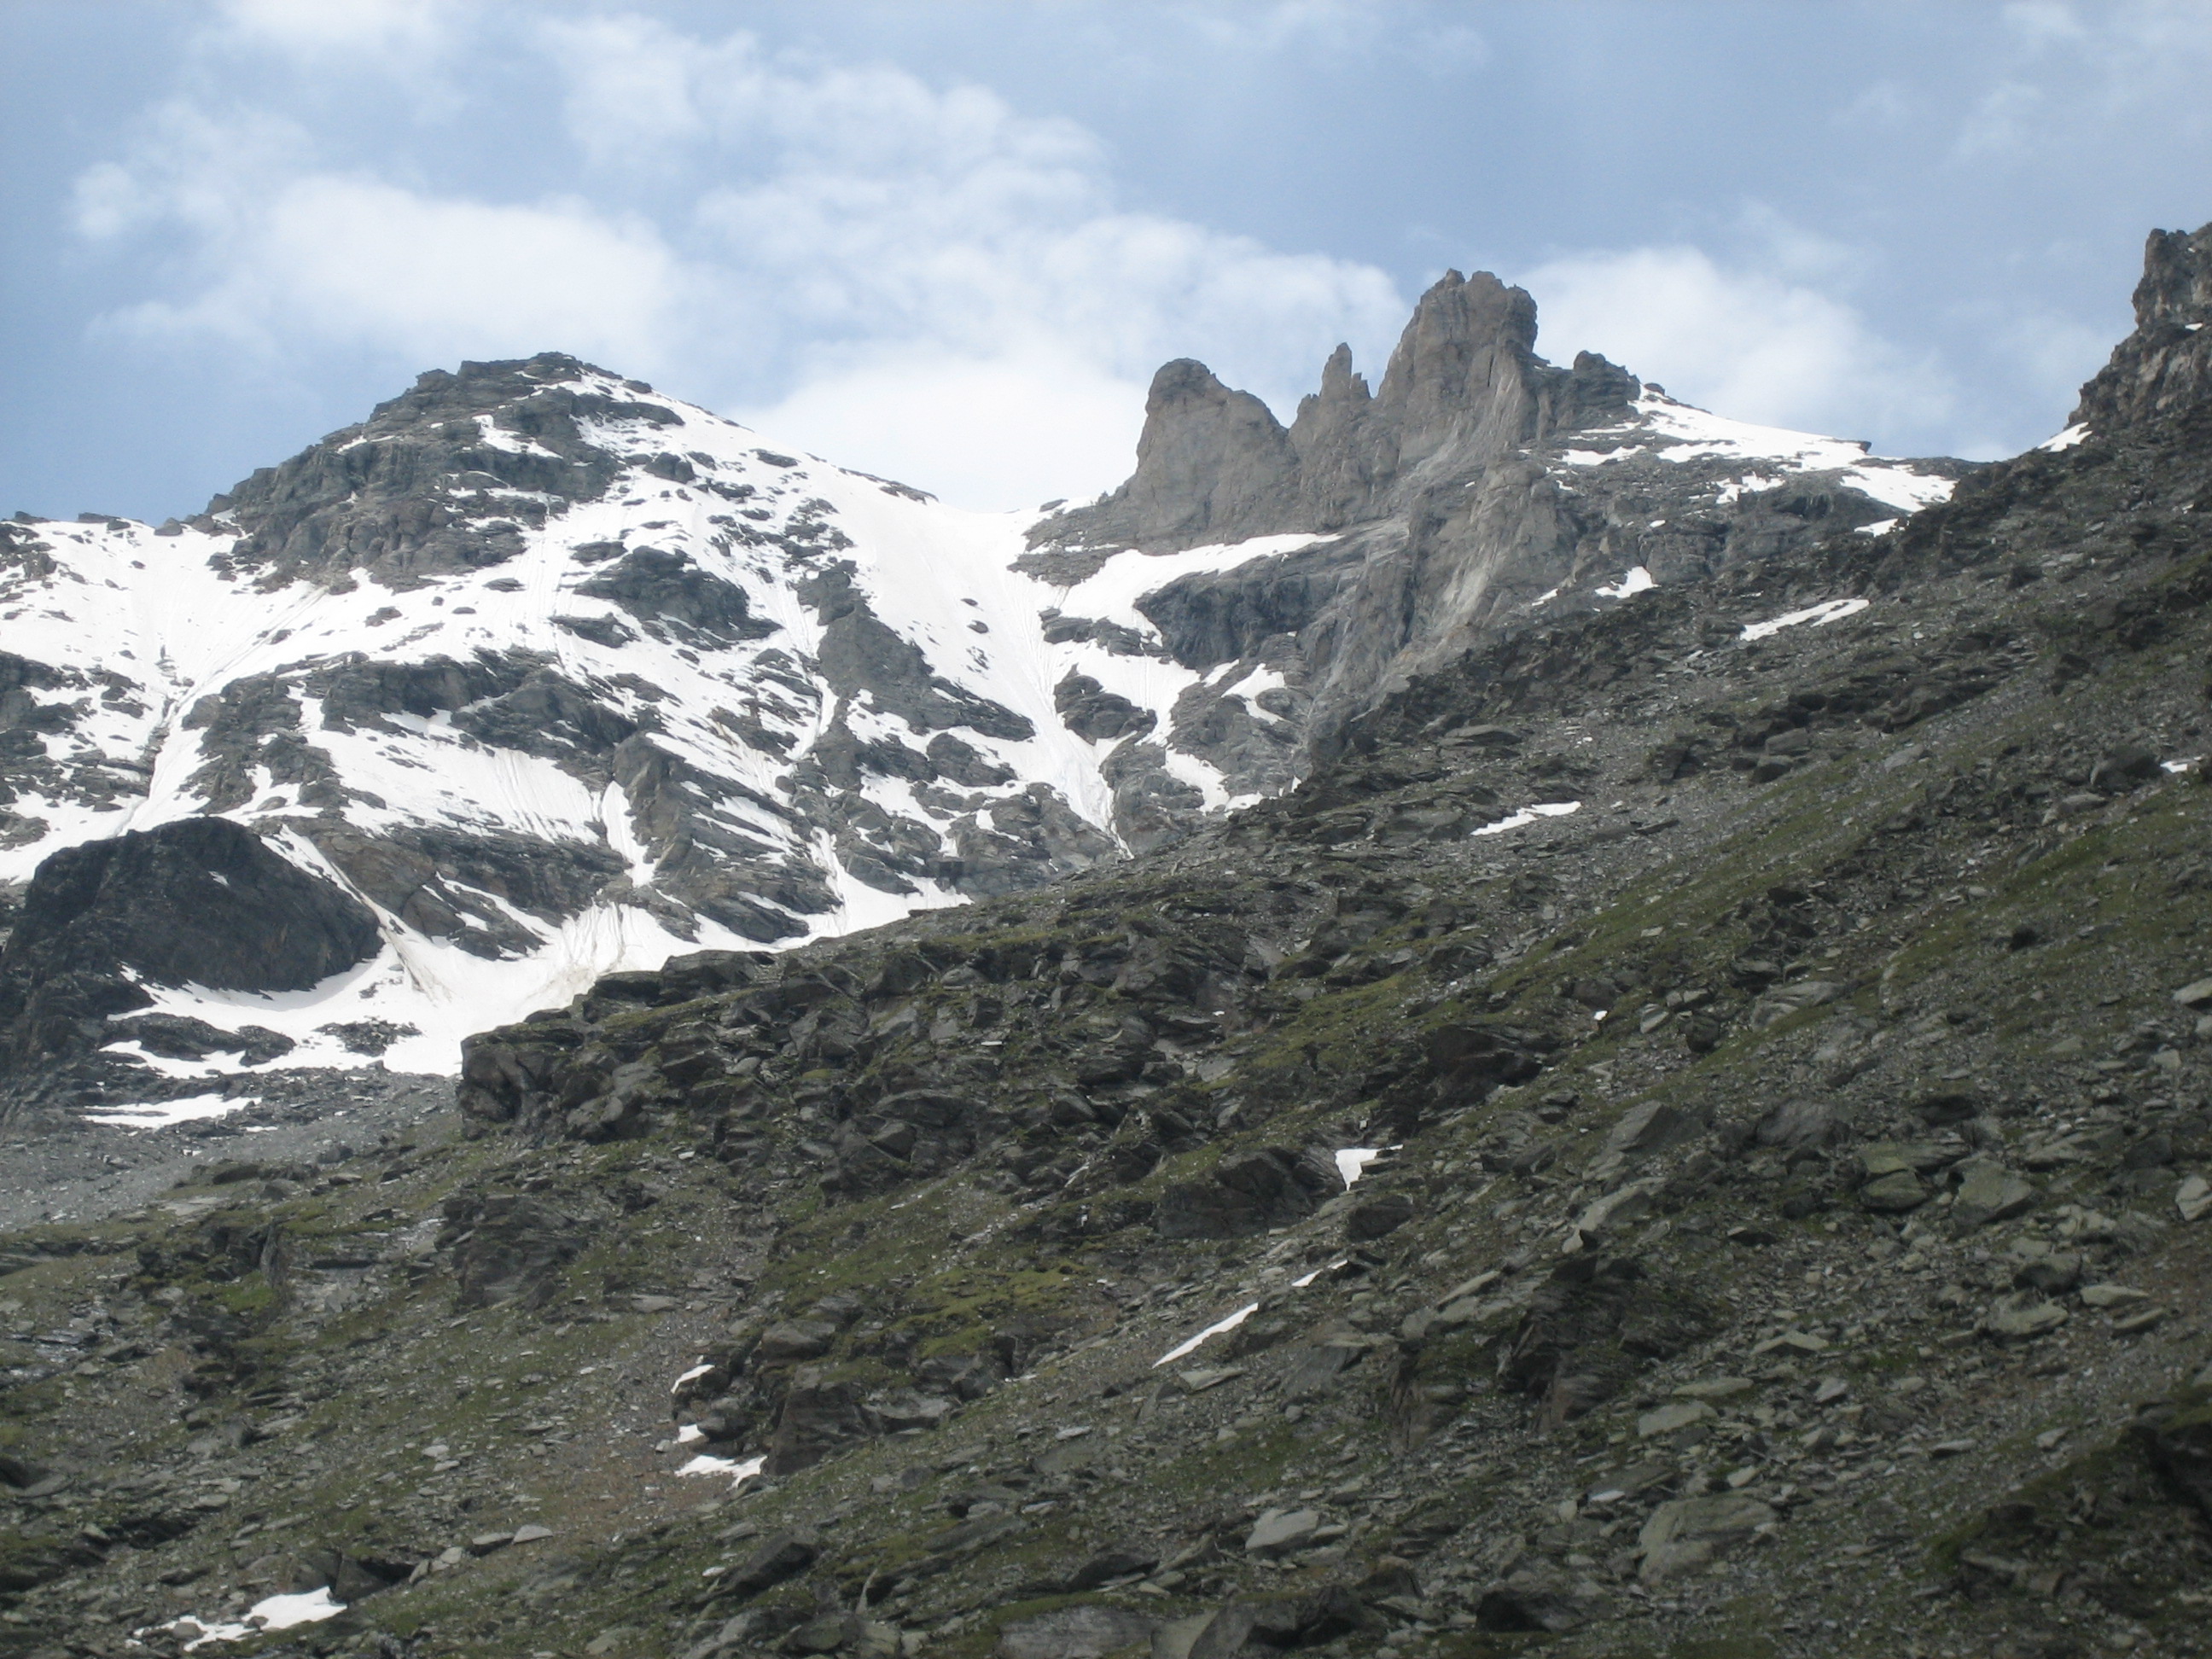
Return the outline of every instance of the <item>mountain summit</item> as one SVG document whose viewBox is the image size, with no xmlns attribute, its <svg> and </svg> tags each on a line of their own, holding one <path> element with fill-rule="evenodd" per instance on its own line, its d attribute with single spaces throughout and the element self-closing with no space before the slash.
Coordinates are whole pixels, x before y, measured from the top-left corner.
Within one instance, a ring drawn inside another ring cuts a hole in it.
<svg viewBox="0 0 2212 1659">
<path fill-rule="evenodd" d="M 558 353 L 443 371 L 182 520 L 0 526 L 0 602 L 14 747 L 1 759 L 0 865 L 35 925 L 0 966 L 0 1020 L 16 1071 L 112 1101 L 208 1085 L 235 1062 L 148 1048 L 164 1018 L 254 1025 L 287 1063 L 449 1069 L 460 1036 L 681 951 L 782 945 L 1043 883 L 1169 842 L 1223 811 L 1293 787 L 1330 733 L 1417 672 L 1493 633 L 1795 549 L 1838 526 L 1883 527 L 1950 490 L 1955 464 L 1875 461 L 1860 446 L 1733 423 L 1682 405 L 1587 354 L 1565 371 L 1535 358 L 1534 302 L 1489 276 L 1448 275 L 1422 298 L 1375 396 L 1338 351 L 1291 428 L 1189 362 L 1161 369 L 1131 481 L 1096 504 L 1050 517 L 963 513 L 910 489 L 782 450 L 731 422 Z M 325 913 L 374 918 L 350 959 L 228 977 L 201 964 L 237 952 L 216 912 L 176 902 L 168 854 L 115 864 L 91 898 L 33 876 L 58 850 L 213 815 L 250 831 L 253 855 L 301 872 Z M 141 915 L 137 930 L 82 951 L 79 903 Z"/>
</svg>

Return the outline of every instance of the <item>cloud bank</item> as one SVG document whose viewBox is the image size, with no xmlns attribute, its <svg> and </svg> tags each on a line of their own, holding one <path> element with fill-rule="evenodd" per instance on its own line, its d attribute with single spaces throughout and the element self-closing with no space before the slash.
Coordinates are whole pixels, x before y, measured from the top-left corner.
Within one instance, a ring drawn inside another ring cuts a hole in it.
<svg viewBox="0 0 2212 1659">
<path fill-rule="evenodd" d="M 1127 473 L 1151 370 L 1170 356 L 1198 356 L 1287 415 L 1339 339 L 1377 371 L 1412 296 L 1376 264 L 1292 250 L 1125 203 L 1107 146 L 1075 121 L 1023 112 L 986 87 L 930 81 L 896 64 L 775 51 L 744 30 L 709 39 L 635 15 L 403 0 L 228 0 L 210 14 L 175 96 L 147 114 L 120 152 L 77 177 L 74 228 L 84 243 L 145 271 L 139 296 L 102 314 L 97 330 L 143 348 L 216 342 L 278 373 L 335 351 L 368 356 L 398 374 L 453 362 L 563 349 L 656 382 L 848 465 L 919 483 L 962 504 L 998 507 L 1095 494 Z M 1928 428 L 1954 396 L 1940 370 L 1886 342 L 1850 301 L 1850 252 L 1789 232 L 1770 217 L 1733 257 L 1687 242 L 1565 253 L 1514 276 L 1538 296 L 1548 356 L 1597 349 L 1680 396 L 1745 418 L 1844 433 Z M 1188 26 L 1246 33 L 1255 52 L 1328 40 L 1347 51 L 1378 38 L 1373 8 L 1314 0 L 1272 7 L 1198 9 Z M 1424 50 L 1473 74 L 1488 60 L 1485 41 L 1458 26 Z M 2051 33 L 2047 7 L 2021 26 Z M 384 116 L 365 143 L 362 107 Z"/>
</svg>

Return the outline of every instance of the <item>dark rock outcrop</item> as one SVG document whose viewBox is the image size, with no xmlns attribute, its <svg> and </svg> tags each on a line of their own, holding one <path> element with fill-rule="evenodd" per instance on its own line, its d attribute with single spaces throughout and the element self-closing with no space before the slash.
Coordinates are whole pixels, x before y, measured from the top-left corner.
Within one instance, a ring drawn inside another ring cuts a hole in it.
<svg viewBox="0 0 2212 1659">
<path fill-rule="evenodd" d="M 64 849 L 41 863 L 26 895 L 20 919 L 0 957 L 0 1028 L 8 1030 L 7 1054 L 18 1064 L 95 1044 L 105 1016 L 146 1005 L 148 999 L 133 981 L 255 992 L 301 991 L 368 958 L 380 944 L 375 920 L 358 899 L 280 856 L 252 832 L 226 819 L 201 817 Z"/>
</svg>

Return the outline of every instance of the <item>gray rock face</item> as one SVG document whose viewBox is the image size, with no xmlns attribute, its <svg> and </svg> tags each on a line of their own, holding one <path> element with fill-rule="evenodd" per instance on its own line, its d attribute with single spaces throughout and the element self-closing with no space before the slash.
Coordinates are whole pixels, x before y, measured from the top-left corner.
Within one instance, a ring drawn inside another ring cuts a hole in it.
<svg viewBox="0 0 2212 1659">
<path fill-rule="evenodd" d="M 2084 387 L 2070 421 L 2100 432 L 2178 413 L 2212 392 L 2212 334 L 2203 326 L 2212 320 L 2212 225 L 2192 233 L 2152 231 L 2146 243 L 2144 273 L 2133 295 L 2136 329 L 2115 350 L 2107 364 Z"/>
<path fill-rule="evenodd" d="M 1940 498 L 1960 463 L 1867 464 L 1863 447 L 1717 425 L 1598 356 L 1583 352 L 1565 369 L 1537 357 L 1534 301 L 1488 274 L 1449 272 L 1422 296 L 1374 392 L 1340 346 L 1287 429 L 1261 404 L 1187 359 L 1165 365 L 1153 380 L 1134 474 L 1112 494 L 1040 523 L 1030 534 L 1042 562 L 1125 546 L 1157 553 L 1267 536 L 1307 534 L 1316 544 L 1234 568 L 1176 577 L 1138 601 L 1174 660 L 1203 669 L 1267 654 L 1297 692 L 1292 736 L 1312 743 L 1417 673 L 1553 604 L 1620 602 L 1624 573 L 1640 568 L 1662 585 L 1800 548 L 1822 534 L 1899 515 L 1898 500 Z M 1170 742 L 1212 757 L 1216 750 L 1179 725 Z"/>
<path fill-rule="evenodd" d="M 7 1056 L 18 1066 L 88 1048 L 107 1036 L 98 1023 L 106 1015 L 147 1005 L 148 996 L 134 981 L 256 992 L 304 990 L 366 958 L 380 943 L 374 916 L 349 894 L 277 856 L 249 830 L 222 818 L 197 817 L 59 851 L 40 866 L 0 960 L 0 1022 Z"/>
</svg>

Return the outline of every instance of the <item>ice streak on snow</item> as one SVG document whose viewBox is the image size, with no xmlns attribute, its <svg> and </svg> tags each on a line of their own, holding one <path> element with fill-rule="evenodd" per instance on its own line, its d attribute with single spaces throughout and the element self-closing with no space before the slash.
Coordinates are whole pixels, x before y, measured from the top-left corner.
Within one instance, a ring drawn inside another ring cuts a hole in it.
<svg viewBox="0 0 2212 1659">
<path fill-rule="evenodd" d="M 1255 1302 L 1243 1306 L 1223 1319 L 1207 1327 L 1164 1354 L 1153 1363 L 1156 1368 L 1187 1356 L 1211 1338 L 1235 1328 L 1259 1310 L 1260 1304 Z"/>
<path fill-rule="evenodd" d="M 1800 625 L 1820 626 L 1869 608 L 1870 602 L 1863 597 L 1830 601 L 1745 626 L 1739 638 L 1747 642 L 1768 637 L 1787 628 Z"/>
</svg>

